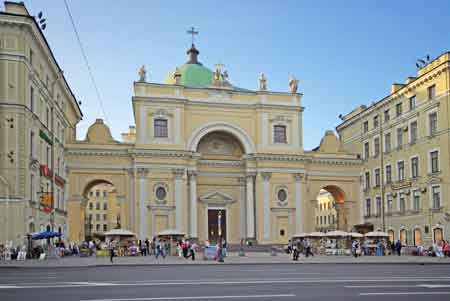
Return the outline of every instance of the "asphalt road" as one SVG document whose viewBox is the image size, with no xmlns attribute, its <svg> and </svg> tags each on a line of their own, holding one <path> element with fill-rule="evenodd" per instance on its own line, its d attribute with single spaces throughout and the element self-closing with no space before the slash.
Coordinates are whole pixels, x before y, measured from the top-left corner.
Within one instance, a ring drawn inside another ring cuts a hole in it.
<svg viewBox="0 0 450 301">
<path fill-rule="evenodd" d="M 342 300 L 450 300 L 450 270 L 448 265 L 370 265 L 358 264 L 346 265 L 342 264 L 334 265 L 319 264 L 303 265 L 294 265 L 284 264 L 260 265 L 235 265 L 213 266 L 209 265 L 187 266 L 183 265 L 161 266 L 116 266 L 54 269 L 36 268 L 0 269 L 0 300 L 59 300 L 112 301 L 178 300 Z"/>
</svg>

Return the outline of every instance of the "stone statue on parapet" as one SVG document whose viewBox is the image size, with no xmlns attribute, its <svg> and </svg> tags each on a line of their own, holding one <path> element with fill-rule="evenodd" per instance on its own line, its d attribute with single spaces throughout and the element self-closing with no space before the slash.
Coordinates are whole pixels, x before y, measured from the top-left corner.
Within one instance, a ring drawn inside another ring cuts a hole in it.
<svg viewBox="0 0 450 301">
<path fill-rule="evenodd" d="M 181 77 L 182 75 L 179 70 L 177 66 L 173 75 L 175 81 L 175 85 L 180 85 L 181 83 Z"/>
<path fill-rule="evenodd" d="M 261 72 L 259 76 L 259 90 L 262 91 L 266 91 L 267 89 L 267 80 L 265 74 Z"/>
<path fill-rule="evenodd" d="M 144 65 L 142 65 L 139 70 L 138 73 L 139 77 L 139 81 L 141 82 L 145 82 L 146 80 L 146 73 L 147 73 L 146 69 Z"/>
<path fill-rule="evenodd" d="M 288 81 L 289 87 L 290 94 L 291 93 L 297 93 L 298 85 L 299 80 L 298 80 L 292 75 L 290 75 L 289 78 L 289 83 Z"/>
</svg>

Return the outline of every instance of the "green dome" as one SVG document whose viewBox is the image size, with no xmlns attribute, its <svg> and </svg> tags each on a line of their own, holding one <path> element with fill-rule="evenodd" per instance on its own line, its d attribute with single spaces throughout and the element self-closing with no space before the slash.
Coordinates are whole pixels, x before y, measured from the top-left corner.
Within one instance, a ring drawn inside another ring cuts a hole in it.
<svg viewBox="0 0 450 301">
<path fill-rule="evenodd" d="M 207 68 L 200 64 L 185 63 L 179 67 L 178 66 L 178 70 L 181 75 L 180 84 L 184 86 L 200 88 L 208 87 L 212 85 L 213 76 L 213 72 Z M 174 75 L 175 71 L 171 71 L 167 76 L 164 81 L 165 84 L 175 84 Z"/>
</svg>

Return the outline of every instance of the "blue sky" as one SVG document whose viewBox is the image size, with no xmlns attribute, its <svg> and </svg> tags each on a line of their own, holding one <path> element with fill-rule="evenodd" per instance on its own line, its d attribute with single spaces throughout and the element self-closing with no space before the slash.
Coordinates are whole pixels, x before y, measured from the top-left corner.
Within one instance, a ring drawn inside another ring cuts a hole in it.
<svg viewBox="0 0 450 301">
<path fill-rule="evenodd" d="M 190 38 L 186 33 L 187 27 L 194 26 L 200 31 L 196 44 L 200 52 L 199 60 L 209 68 L 219 61 L 225 64 L 233 84 L 244 88 L 257 89 L 257 75 L 262 71 L 267 75 L 269 90 L 287 91 L 288 74 L 295 74 L 300 80 L 299 91 L 304 93 L 303 102 L 305 109 L 303 116 L 304 142 L 306 150 L 315 147 L 327 129 L 334 129 L 339 122 L 338 115 L 346 113 L 361 104 L 367 104 L 387 95 L 392 82 L 401 82 L 416 73 L 415 60 L 428 54 L 434 57 L 450 49 L 450 1 L 200 1 L 105 1 L 69 0 L 70 7 L 96 79 L 104 104 L 108 123 L 116 140 L 134 122 L 131 103 L 133 81 L 137 79 L 137 70 L 142 63 L 148 67 L 148 81 L 161 82 L 169 71 L 186 61 L 185 52 L 190 43 Z M 27 0 L 26 4 L 32 14 L 42 11 L 47 19 L 45 34 L 75 94 L 82 102 L 83 119 L 78 128 L 78 137 L 83 139 L 87 128 L 96 118 L 103 116 L 74 35 L 63 1 L 41 0 Z"/>
</svg>

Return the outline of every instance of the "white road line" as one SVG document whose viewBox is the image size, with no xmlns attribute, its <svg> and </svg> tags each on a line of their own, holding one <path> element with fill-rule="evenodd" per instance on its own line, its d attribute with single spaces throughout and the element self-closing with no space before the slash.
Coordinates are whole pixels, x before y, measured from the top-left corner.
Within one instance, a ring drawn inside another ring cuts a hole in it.
<svg viewBox="0 0 450 301">
<path fill-rule="evenodd" d="M 409 288 L 418 287 L 418 285 L 362 285 L 360 286 L 344 286 L 344 288 L 348 288 L 352 289 L 357 288 Z"/>
<path fill-rule="evenodd" d="M 359 296 L 374 296 L 393 295 L 450 295 L 450 291 L 448 292 L 389 292 L 369 293 L 360 293 Z"/>
<path fill-rule="evenodd" d="M 271 295 L 245 295 L 213 296 L 196 296 L 174 297 L 166 297 L 134 298 L 130 298 L 108 299 L 95 299 L 79 300 L 82 301 L 144 301 L 149 300 L 147 301 L 156 300 L 188 300 L 211 299 L 231 299 L 254 298 L 278 298 L 295 297 L 295 294 L 273 294 Z"/>
<path fill-rule="evenodd" d="M 432 288 L 449 288 L 450 286 L 450 285 L 446 284 L 421 284 L 423 285 L 418 285 L 419 287 Z"/>
<path fill-rule="evenodd" d="M 7 289 L 16 288 L 20 288 L 18 286 L 14 286 L 4 285 L 0 285 L 0 289 Z"/>
</svg>

